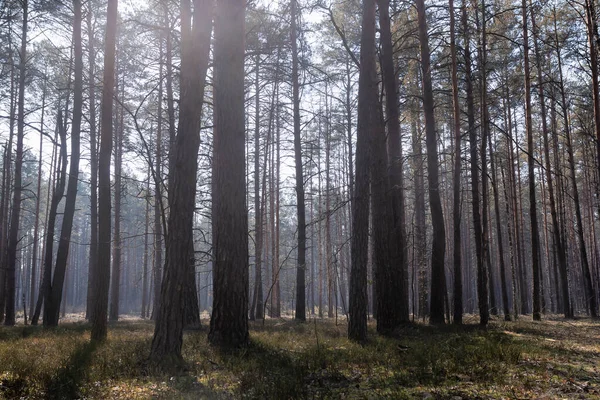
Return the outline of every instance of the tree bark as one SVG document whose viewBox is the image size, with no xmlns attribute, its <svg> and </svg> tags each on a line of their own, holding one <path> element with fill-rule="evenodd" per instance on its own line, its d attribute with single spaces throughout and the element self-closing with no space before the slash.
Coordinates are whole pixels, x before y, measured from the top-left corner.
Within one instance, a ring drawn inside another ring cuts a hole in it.
<svg viewBox="0 0 600 400">
<path fill-rule="evenodd" d="M 306 317 L 305 279 L 306 257 L 306 228 L 305 205 L 304 180 L 302 158 L 301 133 L 300 122 L 299 66 L 299 52 L 297 42 L 297 38 L 298 34 L 297 30 L 298 8 L 297 0 L 290 0 L 291 14 L 290 36 L 292 57 L 292 82 L 294 138 L 295 172 L 297 208 L 298 239 L 297 262 L 296 293 L 296 310 L 295 319 L 301 321 L 305 321 Z"/>
<path fill-rule="evenodd" d="M 454 295 L 453 322 L 458 325 L 462 324 L 463 310 L 462 277 L 461 233 L 461 135 L 460 112 L 457 58 L 455 27 L 455 17 L 454 0 L 449 0 L 450 26 L 450 45 L 452 70 L 451 71 L 454 130 L 454 146 L 455 150 L 454 159 L 453 184 L 453 207 L 454 251 L 453 255 L 454 277 Z"/>
<path fill-rule="evenodd" d="M 524 60 L 525 92 L 525 117 L 528 154 L 528 174 L 530 211 L 531 237 L 532 268 L 533 274 L 533 319 L 537 321 L 541 320 L 541 295 L 540 297 L 541 274 L 539 232 L 537 216 L 537 210 L 535 180 L 535 168 L 533 132 L 531 106 L 531 85 L 529 55 L 529 50 L 528 13 L 526 0 L 522 0 Z"/>
<path fill-rule="evenodd" d="M 96 59 L 94 30 L 92 20 L 92 2 L 89 2 L 89 7 L 86 20 L 88 37 L 88 53 L 89 63 L 88 67 L 89 105 L 89 127 L 90 157 L 90 244 L 89 257 L 88 288 L 86 308 L 86 316 L 88 320 L 92 319 L 91 314 L 93 310 L 92 306 L 96 287 L 95 283 L 92 278 L 96 275 L 95 270 L 97 265 L 98 249 L 98 153 L 97 149 L 98 145 L 97 137 L 96 114 L 96 96 L 95 67 Z"/>
<path fill-rule="evenodd" d="M 83 58 L 81 29 L 82 13 L 80 0 L 73 0 L 74 13 L 73 30 L 74 60 L 74 94 L 71 137 L 71 160 L 61 231 L 56 258 L 55 266 L 50 295 L 44 299 L 44 326 L 57 326 L 60 314 L 60 309 L 67 266 L 76 201 L 78 185 L 80 153 L 80 140 L 83 99 Z"/>
<path fill-rule="evenodd" d="M 114 212 L 114 222 L 112 244 L 112 265 L 109 313 L 109 321 L 118 321 L 120 301 L 121 281 L 122 257 L 121 220 L 122 180 L 122 160 L 124 128 L 124 111 L 122 105 L 117 112 L 119 121 L 114 133 L 114 177 L 114 198 L 113 202 Z M 121 83 L 121 103 L 124 99 L 124 77 Z M 117 83 L 117 93 L 119 88 Z"/>
<path fill-rule="evenodd" d="M 369 229 L 369 177 L 371 129 L 377 115 L 375 106 L 377 101 L 377 87 L 375 57 L 375 25 L 376 13 L 375 0 L 364 0 L 362 10 L 362 26 L 360 55 L 361 67 L 359 77 L 357 143 L 356 148 L 356 170 L 354 196 L 352 208 L 351 266 L 350 277 L 349 306 L 348 337 L 352 340 L 363 342 L 367 339 L 367 284 Z"/>
<path fill-rule="evenodd" d="M 211 344 L 223 347 L 238 347 L 246 344 L 249 338 L 247 317 L 249 272 L 248 265 L 248 214 L 245 203 L 245 128 L 244 105 L 244 56 L 245 16 L 246 1 L 242 0 L 227 0 L 218 2 L 215 20 L 214 49 L 214 114 L 212 199 L 213 247 L 214 251 L 213 274 L 213 308 L 208 338 Z"/>
<path fill-rule="evenodd" d="M 98 194 L 98 257 L 93 280 L 96 285 L 91 316 L 92 329 L 91 334 L 92 341 L 103 341 L 107 335 L 107 318 L 110 275 L 111 225 L 111 204 L 110 165 L 113 137 L 112 133 L 113 123 L 113 101 L 115 81 L 115 56 L 118 0 L 108 0 L 104 58 L 104 66 L 101 114 L 101 142 L 99 155 L 98 176 L 99 189 Z"/>
<path fill-rule="evenodd" d="M 168 227 L 165 268 L 160 293 L 159 305 L 150 357 L 155 362 L 167 368 L 180 365 L 182 361 L 181 350 L 185 318 L 186 280 L 191 278 L 190 273 L 194 264 L 193 225 L 196 191 L 197 158 L 200 142 L 200 132 L 203 101 L 212 27 L 213 2 L 209 0 L 194 0 L 193 23 L 190 0 L 183 0 L 181 4 L 182 48 L 180 116 L 177 136 L 174 145 L 174 157 L 171 165 L 169 190 L 170 210 L 168 218 Z"/>
<path fill-rule="evenodd" d="M 423 105 L 425 120 L 427 156 L 427 164 L 430 206 L 433 229 L 433 234 L 431 268 L 432 273 L 431 284 L 430 319 L 431 324 L 444 324 L 444 292 L 446 287 L 444 270 L 445 252 L 445 236 L 444 219 L 440 195 L 439 168 L 437 145 L 437 136 L 434 113 L 434 103 L 431 76 L 431 68 L 425 4 L 423 0 L 417 0 L 416 4 L 418 16 L 419 35 L 423 90 Z"/>
<path fill-rule="evenodd" d="M 17 249 L 19 240 L 19 232 L 22 192 L 23 190 L 22 181 L 23 146 L 25 119 L 24 100 L 26 77 L 27 51 L 27 44 L 29 0 L 22 0 L 22 25 L 19 70 L 18 98 L 17 103 L 17 135 L 13 183 L 14 187 L 9 236 L 8 237 L 6 277 L 6 294 L 5 325 L 10 326 L 14 326 L 16 317 L 15 310 Z"/>
<path fill-rule="evenodd" d="M 573 318 L 573 311 L 571 306 L 569 284 L 569 271 L 566 259 L 566 253 L 564 245 L 562 248 L 557 248 L 556 253 L 558 260 L 560 277 L 561 283 L 563 312 L 566 318 Z M 566 101 L 566 97 L 563 79 L 561 55 L 556 20 L 556 11 L 554 8 L 554 36 L 556 48 L 559 77 L 559 84 L 561 107 L 563 111 L 563 120 L 565 132 L 567 139 L 567 146 L 570 139 L 570 132 L 569 113 Z M 558 238 L 562 239 L 561 231 L 557 218 L 556 232 L 554 232 L 555 243 L 558 243 L 556 237 L 558 232 Z M 557 153 L 557 147 L 555 146 L 556 151 Z"/>
<path fill-rule="evenodd" d="M 381 63 L 386 104 L 387 138 L 387 154 L 389 173 L 389 187 L 391 194 L 390 198 L 392 219 L 388 226 L 390 245 L 390 280 L 385 283 L 389 286 L 390 298 L 382 301 L 387 303 L 386 307 L 392 311 L 389 322 L 391 328 L 400 323 L 409 321 L 408 276 L 407 250 L 405 228 L 405 207 L 403 169 L 403 159 L 400 130 L 400 122 L 397 91 L 398 81 L 395 71 L 389 9 L 389 0 L 378 0 L 382 50 Z M 378 324 L 383 315 L 378 311 Z"/>
<path fill-rule="evenodd" d="M 257 54 L 255 69 L 255 107 L 254 162 L 254 195 L 255 229 L 255 281 L 254 292 L 250 316 L 251 320 L 263 318 L 263 298 L 262 275 L 262 257 L 263 235 L 263 210 L 261 206 L 260 183 L 260 91 L 259 78 L 260 58 Z M 268 154 L 268 148 L 265 146 L 265 154 Z M 268 165 L 265 162 L 265 171 Z"/>
</svg>

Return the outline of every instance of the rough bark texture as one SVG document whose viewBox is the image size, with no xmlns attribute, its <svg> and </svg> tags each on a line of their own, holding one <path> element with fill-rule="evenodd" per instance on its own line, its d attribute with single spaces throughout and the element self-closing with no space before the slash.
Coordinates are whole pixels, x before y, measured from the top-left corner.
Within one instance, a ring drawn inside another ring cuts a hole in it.
<svg viewBox="0 0 600 400">
<path fill-rule="evenodd" d="M 95 286 L 92 311 L 90 320 L 92 324 L 91 337 L 92 341 L 101 341 L 105 339 L 107 334 L 107 318 L 110 275 L 111 241 L 111 206 L 110 163 L 112 148 L 112 122 L 113 100 L 115 81 L 115 56 L 118 0 L 108 0 L 104 58 L 104 66 L 101 113 L 101 140 L 99 156 L 98 175 L 99 188 L 98 193 L 98 257 L 93 279 Z"/>
<path fill-rule="evenodd" d="M 55 238 L 55 229 L 58 207 L 63 196 L 66 183 L 67 165 L 66 133 L 63 128 L 62 118 L 62 114 L 59 110 L 56 128 L 60 137 L 60 155 L 57 163 L 55 183 L 57 184 L 53 190 L 52 198 L 48 212 L 48 218 L 46 226 L 46 237 L 44 249 L 44 257 L 42 277 L 42 284 L 40 288 L 40 292 L 34 313 L 32 317 L 32 325 L 37 325 L 43 302 L 52 296 L 51 288 L 53 255 L 53 249 Z"/>
<path fill-rule="evenodd" d="M 215 20 L 214 49 L 214 134 L 213 157 L 212 201 L 213 249 L 214 253 L 213 272 L 213 308 L 208 338 L 211 344 L 223 347 L 236 347 L 244 345 L 248 342 L 248 322 L 247 318 L 249 273 L 248 264 L 248 215 L 245 198 L 245 127 L 244 104 L 244 72 L 245 0 L 222 0 L 218 2 Z"/>
<path fill-rule="evenodd" d="M 539 233 L 536 198 L 534 148 L 531 104 L 531 85 L 529 55 L 528 13 L 526 0 L 522 0 L 524 57 L 525 95 L 525 124 L 527 140 L 528 162 L 528 174 L 530 213 L 531 233 L 531 248 L 532 260 L 533 282 L 533 320 L 541 320 L 541 295 L 540 297 L 541 273 Z"/>
<path fill-rule="evenodd" d="M 15 158 L 13 187 L 13 200 L 10 223 L 7 252 L 6 280 L 5 284 L 6 286 L 5 325 L 10 326 L 15 325 L 16 265 L 17 249 L 19 241 L 19 232 L 22 190 L 22 171 L 24 130 L 25 122 L 24 100 L 26 76 L 27 43 L 28 23 L 28 0 L 23 0 L 22 5 L 23 13 L 19 70 L 18 98 L 17 103 L 17 137 Z"/>
<path fill-rule="evenodd" d="M 597 42 L 596 35 L 598 31 L 594 1 L 590 0 L 586 0 L 587 29 L 589 50 L 590 54 L 592 81 L 592 91 L 594 107 L 594 118 L 597 148 L 597 161 L 600 166 L 600 94 L 599 90 Z M 592 280 L 590 268 L 586 257 L 581 259 L 584 278 L 586 296 L 591 316 L 595 319 L 598 315 L 596 294 Z M 581 246 L 582 257 L 585 248 Z M 600 167 L 598 170 L 600 180 Z M 577 233 L 583 235 L 583 232 Z"/>
<path fill-rule="evenodd" d="M 389 214 L 384 218 L 388 219 L 387 234 L 389 238 L 389 264 L 388 278 L 384 280 L 379 279 L 380 296 L 388 297 L 379 299 L 379 304 L 383 306 L 378 311 L 378 326 L 384 330 L 395 328 L 398 324 L 409 321 L 408 278 L 407 251 L 405 235 L 404 186 L 402 163 L 402 152 L 400 132 L 400 123 L 397 92 L 398 82 L 395 71 L 392 38 L 390 25 L 389 0 L 378 0 L 382 50 L 381 61 L 386 104 L 387 148 L 387 155 L 384 148 L 383 154 L 387 159 L 386 167 L 390 171 L 383 171 L 387 180 L 389 175 L 388 189 L 386 193 L 386 200 L 389 204 Z M 387 307 L 387 312 L 382 309 Z"/>
<path fill-rule="evenodd" d="M 67 266 L 76 201 L 78 184 L 80 153 L 80 138 L 82 115 L 83 91 L 83 58 L 81 30 L 82 13 L 80 0 L 73 0 L 74 13 L 73 30 L 74 60 L 74 94 L 71 137 L 71 158 L 66 196 L 61 231 L 56 258 L 56 262 L 51 287 L 51 295 L 45 298 L 44 321 L 44 326 L 57 326 L 60 314 L 60 309 Z"/>
<path fill-rule="evenodd" d="M 461 156 L 461 142 L 460 111 L 457 62 L 457 56 L 455 30 L 454 0 L 449 0 L 450 24 L 450 42 L 451 60 L 452 68 L 451 72 L 454 128 L 454 152 L 453 189 L 453 206 L 454 252 L 453 256 L 454 278 L 454 296 L 453 319 L 454 324 L 462 325 L 463 307 L 462 280 L 461 233 Z"/>
<path fill-rule="evenodd" d="M 295 169 L 296 175 L 295 179 L 296 183 L 297 214 L 298 234 L 297 267 L 296 290 L 296 319 L 302 321 L 306 319 L 305 279 L 306 257 L 306 228 L 305 205 L 304 182 L 301 141 L 300 120 L 299 75 L 299 58 L 297 42 L 297 30 L 298 8 L 297 0 L 291 0 L 291 24 L 290 28 L 292 59 L 292 83 L 294 138 Z"/>
<path fill-rule="evenodd" d="M 34 227 L 33 246 L 31 261 L 30 294 L 30 317 L 35 313 L 35 292 L 37 281 L 37 271 L 38 265 L 37 261 L 38 257 L 39 241 L 39 225 L 40 215 L 42 172 L 42 162 L 44 130 L 44 123 L 47 88 L 47 79 L 45 79 L 42 94 L 42 104 L 40 124 L 40 142 L 39 149 L 38 172 L 36 200 L 36 210 Z M 2 223 L 2 219 L 0 216 L 0 224 Z"/>
<path fill-rule="evenodd" d="M 434 114 L 434 104 L 431 74 L 429 45 L 424 0 L 417 0 L 416 4 L 418 16 L 419 34 L 423 89 L 423 105 L 425 121 L 427 156 L 427 164 L 430 206 L 433 229 L 431 268 L 432 273 L 431 284 L 430 319 L 431 324 L 444 324 L 444 292 L 446 287 L 444 270 L 445 248 L 445 232 L 443 212 L 439 189 L 439 166 L 437 148 L 437 135 Z"/>
<path fill-rule="evenodd" d="M 88 68 L 89 80 L 88 84 L 89 88 L 89 131 L 90 153 L 90 239 L 89 262 L 88 283 L 87 304 L 86 311 L 87 319 L 91 321 L 92 303 L 96 286 L 92 279 L 95 275 L 95 270 L 97 263 L 98 235 L 98 167 L 96 113 L 96 102 L 95 61 L 94 30 L 92 20 L 92 10 L 90 1 L 86 19 L 88 38 L 88 52 L 89 64 Z"/>
<path fill-rule="evenodd" d="M 114 154 L 114 198 L 113 202 L 114 212 L 114 221 L 112 243 L 112 266 L 110 290 L 109 317 L 109 321 L 117 321 L 119 314 L 121 283 L 122 255 L 121 222 L 122 181 L 122 162 L 123 140 L 124 133 L 123 118 L 124 111 L 121 106 L 117 113 L 119 121 L 114 133 L 115 133 L 114 143 L 115 147 Z M 120 87 L 121 91 L 121 101 L 123 101 L 124 93 L 124 82 L 122 82 Z"/>
<path fill-rule="evenodd" d="M 352 218 L 351 261 L 349 303 L 348 337 L 353 340 L 363 342 L 367 337 L 367 278 L 369 231 L 369 175 L 370 153 L 370 130 L 376 114 L 377 90 L 375 56 L 375 17 L 376 9 L 374 0 L 363 0 L 362 14 L 361 50 L 360 54 L 361 68 L 359 78 L 357 142 L 356 149 L 356 170 L 354 196 L 352 204 Z"/>
<path fill-rule="evenodd" d="M 571 306 L 569 284 L 569 272 L 568 265 L 566 261 L 565 245 L 561 248 L 557 248 L 558 270 L 560 275 L 563 312 L 566 318 L 573 318 L 573 311 Z M 563 79 L 561 55 L 556 22 L 556 11 L 554 8 L 554 31 L 555 47 L 557 55 L 559 78 L 559 84 L 561 107 L 563 111 L 563 118 L 565 133 L 568 148 L 572 146 L 569 145 L 571 135 L 570 131 L 569 116 Z M 556 232 L 553 231 L 555 239 L 555 243 L 559 243 L 556 238 L 557 234 L 560 241 L 563 242 L 560 227 L 557 222 L 556 228 Z M 555 141 L 557 141 L 556 134 L 555 135 Z"/>
<path fill-rule="evenodd" d="M 160 300 L 150 356 L 153 361 L 167 368 L 182 363 L 181 350 L 185 320 L 186 281 L 190 279 L 191 266 L 194 262 L 193 253 L 193 222 L 196 192 L 197 157 L 200 141 L 201 115 L 209 53 L 213 2 L 209 0 L 194 0 L 193 23 L 190 0 L 183 0 L 181 4 L 182 39 L 181 94 L 178 133 L 173 147 L 174 156 L 170 174 L 170 210 L 168 220 L 169 231 L 167 237 L 165 267 L 160 295 Z"/>
<path fill-rule="evenodd" d="M 254 201 L 255 223 L 255 275 L 254 292 L 250 316 L 251 320 L 258 319 L 262 319 L 264 310 L 263 299 L 262 274 L 262 257 L 263 235 L 263 224 L 262 219 L 263 215 L 263 211 L 261 207 L 260 182 L 260 86 L 259 82 L 260 58 L 257 54 L 256 58 L 255 95 L 255 117 L 254 148 Z M 265 155 L 269 149 L 265 146 Z M 265 162 L 265 169 L 268 167 Z"/>
</svg>

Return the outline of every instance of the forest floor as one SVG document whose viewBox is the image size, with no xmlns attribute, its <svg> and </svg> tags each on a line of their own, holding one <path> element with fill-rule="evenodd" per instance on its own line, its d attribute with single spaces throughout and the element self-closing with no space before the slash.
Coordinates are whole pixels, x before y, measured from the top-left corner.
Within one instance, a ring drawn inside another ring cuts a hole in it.
<svg viewBox="0 0 600 400">
<path fill-rule="evenodd" d="M 369 343 L 361 345 L 346 340 L 346 322 L 321 320 L 300 324 L 288 319 L 275 319 L 250 323 L 251 344 L 246 348 L 230 353 L 221 352 L 207 345 L 206 330 L 185 332 L 183 351 L 188 370 L 176 375 L 166 375 L 150 371 L 147 361 L 153 330 L 152 322 L 130 318 L 110 326 L 108 341 L 95 347 L 89 343 L 89 325 L 82 322 L 65 323 L 55 329 L 25 326 L 0 329 L 0 398 L 58 398 L 123 399 L 127 398 L 192 399 L 262 398 L 267 399 L 311 398 L 365 398 L 465 399 L 600 398 L 600 322 L 582 319 L 568 321 L 552 317 L 536 324 L 526 316 L 515 322 L 493 320 L 488 329 L 478 329 L 475 316 L 467 319 L 474 325 L 434 327 L 418 323 L 407 325 L 390 337 L 377 336 L 371 323 Z"/>
</svg>

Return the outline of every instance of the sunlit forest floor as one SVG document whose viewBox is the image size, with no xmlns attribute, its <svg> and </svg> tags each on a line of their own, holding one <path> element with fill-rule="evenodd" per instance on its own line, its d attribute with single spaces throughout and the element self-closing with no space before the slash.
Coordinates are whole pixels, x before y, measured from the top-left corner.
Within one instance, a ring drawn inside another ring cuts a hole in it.
<svg viewBox="0 0 600 400">
<path fill-rule="evenodd" d="M 364 347 L 346 340 L 346 322 L 323 320 L 299 324 L 290 319 L 269 320 L 251 323 L 251 345 L 232 353 L 222 353 L 207 344 L 206 329 L 185 333 L 183 352 L 188 365 L 185 373 L 166 375 L 152 370 L 146 361 L 153 331 L 153 322 L 130 318 L 110 326 L 108 342 L 98 346 L 89 343 L 89 325 L 82 322 L 65 323 L 56 329 L 46 330 L 40 327 L 0 327 L 0 398 L 93 398 L 98 399 L 145 398 L 180 399 L 215 398 L 254 398 L 277 399 L 300 398 L 367 398 L 465 399 L 600 398 L 600 323 L 586 319 L 564 321 L 557 317 L 535 324 L 526 316 L 515 322 L 493 321 L 487 330 L 478 329 L 475 316 L 467 319 L 474 325 L 437 327 L 417 323 L 401 328 L 392 339 L 376 335 L 372 323 L 370 340 Z"/>
</svg>

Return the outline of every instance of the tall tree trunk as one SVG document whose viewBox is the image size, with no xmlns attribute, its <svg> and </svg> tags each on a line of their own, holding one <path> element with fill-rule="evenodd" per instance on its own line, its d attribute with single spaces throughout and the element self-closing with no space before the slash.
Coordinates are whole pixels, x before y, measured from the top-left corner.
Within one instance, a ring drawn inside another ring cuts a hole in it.
<svg viewBox="0 0 600 400">
<path fill-rule="evenodd" d="M 260 182 L 259 183 L 260 176 L 260 87 L 259 76 L 260 58 L 257 54 L 255 69 L 255 108 L 254 163 L 254 199 L 255 221 L 255 281 L 254 292 L 250 316 L 251 320 L 263 318 L 263 301 L 262 270 L 263 222 L 263 211 L 261 207 Z M 265 146 L 265 154 L 268 154 L 268 148 Z M 265 171 L 268 165 L 265 162 Z"/>
<path fill-rule="evenodd" d="M 375 25 L 376 13 L 375 0 L 364 0 L 362 8 L 362 25 L 360 59 L 361 65 L 359 77 L 358 102 L 358 117 L 356 155 L 356 170 L 354 196 L 352 207 L 351 266 L 350 279 L 349 306 L 348 337 L 353 340 L 363 342 L 367 339 L 367 284 L 369 229 L 369 175 L 370 153 L 370 131 L 376 118 L 378 118 L 375 106 L 377 101 L 377 86 L 375 56 Z"/>
<path fill-rule="evenodd" d="M 595 7 L 593 0 L 586 0 L 586 9 L 588 41 L 590 56 L 590 61 L 592 80 L 592 91 L 594 107 L 594 119 L 597 149 L 597 162 L 600 166 L 600 95 L 599 91 L 597 41 L 596 36 L 598 31 Z M 595 319 L 598 315 L 597 306 L 597 298 L 592 280 L 592 276 L 587 258 L 583 259 L 583 253 L 586 252 L 585 246 L 580 244 L 580 250 L 582 254 L 582 267 L 583 271 L 586 297 L 591 316 Z M 583 237 L 582 229 L 578 228 L 578 236 Z M 600 168 L 598 168 L 598 178 L 600 181 Z"/>
<path fill-rule="evenodd" d="M 530 0 L 533 40 L 537 71 L 537 79 L 540 105 L 542 128 L 544 153 L 550 208 L 554 244 L 561 270 L 566 270 L 565 245 L 562 240 L 560 233 L 560 229 L 557 215 L 554 191 L 554 186 L 550 159 L 546 108 L 545 99 L 543 73 L 541 62 L 542 62 L 538 41 L 538 34 L 535 17 L 535 13 L 533 10 L 533 5 Z M 565 312 L 565 316 L 569 317 L 569 312 Z"/>
<path fill-rule="evenodd" d="M 88 289 L 86 307 L 86 316 L 88 320 L 92 320 L 92 307 L 96 285 L 92 278 L 95 276 L 95 269 L 97 265 L 98 250 L 98 163 L 96 113 L 96 92 L 95 69 L 96 61 L 94 27 L 92 20 L 93 11 L 91 6 L 93 2 L 89 2 L 86 21 L 87 25 L 88 41 L 88 59 L 89 63 L 88 67 L 89 105 L 89 132 L 90 154 L 90 238 L 88 283 L 87 284 Z"/>
<path fill-rule="evenodd" d="M 157 124 L 157 128 L 155 141 L 156 145 L 155 156 L 154 208 L 154 229 L 153 242 L 154 260 L 153 275 L 154 281 L 153 300 L 152 319 L 156 320 L 160 302 L 160 294 L 162 279 L 163 257 L 163 236 L 167 233 L 163 228 L 160 217 L 165 218 L 163 214 L 163 179 L 162 175 L 163 141 L 162 133 L 163 121 L 163 69 L 164 67 L 163 42 L 162 30 L 159 39 L 159 72 Z M 168 24 L 168 17 L 166 17 L 165 26 Z M 168 7 L 164 13 L 168 16 Z M 173 166 L 169 158 L 170 168 Z M 169 146 L 169 151 L 172 151 L 171 146 Z M 169 31 L 166 36 L 170 36 Z M 167 76 L 167 80 L 172 79 Z"/>
<path fill-rule="evenodd" d="M 244 0 L 218 1 L 215 23 L 214 46 L 214 125 L 212 200 L 214 261 L 213 266 L 213 308 L 208 339 L 211 344 L 227 347 L 234 347 L 245 345 L 249 339 L 247 314 L 248 304 L 248 214 L 245 203 L 245 170 L 244 62 L 245 12 L 246 4 Z"/>
<path fill-rule="evenodd" d="M 60 314 L 60 308 L 67 266 L 75 210 L 78 185 L 80 153 L 80 139 L 83 99 L 83 57 L 81 27 L 82 17 L 81 0 L 73 0 L 74 13 L 73 30 L 74 60 L 74 95 L 71 137 L 71 160 L 61 231 L 56 258 L 56 261 L 50 296 L 45 298 L 44 321 L 44 326 L 57 326 Z"/>
<path fill-rule="evenodd" d="M 491 180 L 494 202 L 494 207 L 496 222 L 496 227 L 498 246 L 498 255 L 500 268 L 502 295 L 502 302 L 505 321 L 511 321 L 511 316 L 509 304 L 509 297 L 508 286 L 506 276 L 506 269 L 504 257 L 504 245 L 502 233 L 502 225 L 500 203 L 500 198 L 497 181 L 497 172 L 492 145 L 491 136 L 488 136 L 489 155 L 491 166 Z"/>
<path fill-rule="evenodd" d="M 525 90 L 525 125 L 527 138 L 529 194 L 530 210 L 531 236 L 532 269 L 533 273 L 533 319 L 537 321 L 541 320 L 541 293 L 540 289 L 541 281 L 541 274 L 539 232 L 536 200 L 534 147 L 531 104 L 531 80 L 530 75 L 529 50 L 528 13 L 526 0 L 522 0 L 524 60 Z"/>
<path fill-rule="evenodd" d="M 454 159 L 453 184 L 453 218 L 454 240 L 453 244 L 454 252 L 453 256 L 454 278 L 454 297 L 453 322 L 458 325 L 462 324 L 463 310 L 462 277 L 461 233 L 461 144 L 461 135 L 460 112 L 458 77 L 457 56 L 455 30 L 454 0 L 449 0 L 450 26 L 450 45 L 452 69 L 451 71 L 454 129 L 454 146 L 455 150 Z"/>
<path fill-rule="evenodd" d="M 111 203 L 110 166 L 113 137 L 112 133 L 113 103 L 115 80 L 115 56 L 118 0 L 108 0 L 104 58 L 104 66 L 101 114 L 101 140 L 99 156 L 98 175 L 99 186 L 98 195 L 98 257 L 93 280 L 96 285 L 91 316 L 92 325 L 91 336 L 92 341 L 103 341 L 107 335 L 107 318 L 110 275 L 111 225 Z"/>
<path fill-rule="evenodd" d="M 301 321 L 305 321 L 306 317 L 305 281 L 306 255 L 306 229 L 305 206 L 304 180 L 302 158 L 301 133 L 300 121 L 299 64 L 298 36 L 297 21 L 299 17 L 297 0 L 290 0 L 291 14 L 290 36 L 292 57 L 292 90 L 294 137 L 294 150 L 295 160 L 297 212 L 298 236 L 296 291 L 296 310 L 295 319 Z"/>
<path fill-rule="evenodd" d="M 144 237 L 143 271 L 142 274 L 142 289 L 141 312 L 141 317 L 146 319 L 149 315 L 148 286 L 148 275 L 149 253 L 149 240 L 150 208 L 150 171 L 148 175 L 146 187 L 146 203 L 145 214 Z"/>
<path fill-rule="evenodd" d="M 47 84 L 47 80 L 45 77 L 42 92 L 42 103 L 40 125 L 40 143 L 39 148 L 38 171 L 36 198 L 36 207 L 34 227 L 33 245 L 31 263 L 30 292 L 30 316 L 33 316 L 35 309 L 35 291 L 38 278 L 36 273 L 38 267 L 37 258 L 38 260 L 39 237 L 39 225 L 40 213 L 41 195 L 42 161 L 43 155 L 44 121 L 46 104 Z M 2 220 L 0 217 L 0 224 Z"/>
<path fill-rule="evenodd" d="M 0 318 L 0 322 L 4 321 L 4 314 L 6 302 L 6 274 L 8 258 L 7 254 L 9 223 L 9 212 L 8 212 L 10 201 L 11 188 L 12 154 L 13 142 L 14 138 L 16 106 L 15 69 L 16 71 L 13 55 L 12 36 L 9 36 L 9 59 L 11 64 L 10 83 L 9 138 L 5 148 L 5 153 L 3 161 L 3 177 L 2 202 L 0 212 L 0 230 Z"/>
<path fill-rule="evenodd" d="M 570 301 L 569 278 L 569 271 L 566 256 L 566 245 L 561 248 L 557 248 L 555 252 L 558 259 L 560 277 L 561 283 L 563 312 L 566 318 L 573 318 L 573 312 Z M 556 48 L 559 77 L 559 84 L 561 107 L 563 111 L 563 121 L 566 136 L 569 142 L 570 136 L 570 131 L 569 114 L 563 80 L 561 52 L 559 43 L 557 26 L 556 21 L 556 10 L 554 7 L 554 36 Z M 554 233 L 555 243 L 562 243 L 562 237 L 558 219 L 558 216 Z M 558 153 L 558 147 L 555 142 L 555 152 Z M 553 217 L 553 225 L 555 223 Z"/>
<path fill-rule="evenodd" d="M 444 219 L 440 195 L 439 166 L 437 147 L 437 136 L 434 113 L 434 103 L 431 76 L 431 68 L 425 4 L 423 0 L 417 0 L 416 4 L 418 16 L 419 35 L 423 90 L 423 105 L 425 120 L 427 156 L 427 164 L 429 191 L 429 196 L 433 233 L 431 268 L 432 273 L 431 284 L 430 319 L 431 324 L 444 324 L 444 292 L 446 287 L 444 270 L 445 252 L 445 236 Z"/>
<path fill-rule="evenodd" d="M 182 48 L 180 117 L 177 137 L 173 148 L 174 154 L 169 187 L 170 210 L 168 218 L 168 227 L 165 268 L 160 293 L 159 307 L 155 316 L 156 322 L 150 356 L 153 361 L 167 367 L 182 363 L 181 351 L 185 315 L 186 281 L 194 264 L 193 253 L 193 226 L 196 192 L 197 157 L 200 143 L 200 132 L 203 101 L 212 27 L 213 2 L 209 0 L 194 0 L 193 23 L 190 0 L 183 0 L 181 4 Z"/>
<path fill-rule="evenodd" d="M 398 89 L 398 81 L 395 71 L 389 9 L 389 0 L 378 0 L 382 51 L 381 63 L 386 102 L 387 140 L 387 154 L 389 165 L 389 184 L 391 192 L 391 202 L 392 220 L 388 227 L 390 240 L 390 270 L 392 280 L 388 281 L 391 296 L 386 307 L 395 309 L 390 322 L 395 325 L 401 322 L 409 322 L 408 277 L 408 269 L 405 225 L 405 209 L 402 148 L 401 143 L 397 87 Z"/>
<path fill-rule="evenodd" d="M 20 57 L 19 66 L 19 76 L 17 110 L 17 135 L 13 183 L 14 187 L 9 236 L 8 237 L 6 279 L 6 295 L 5 325 L 10 326 L 15 325 L 15 309 L 17 249 L 19 241 L 19 232 L 22 192 L 23 191 L 22 182 L 23 146 L 24 135 L 25 117 L 24 102 L 26 75 L 27 53 L 28 15 L 29 10 L 28 5 L 30 0 L 22 0 L 22 23 Z"/>
<path fill-rule="evenodd" d="M 32 325 L 37 325 L 43 302 L 48 301 L 52 295 L 52 277 L 53 249 L 55 238 L 55 230 L 58 207 L 63 196 L 66 183 L 67 165 L 66 133 L 64 130 L 61 111 L 58 112 L 56 129 L 60 138 L 60 155 L 56 165 L 55 179 L 56 185 L 53 191 L 51 203 L 48 212 L 48 219 L 45 230 L 46 240 L 44 248 L 43 278 L 39 296 L 35 311 L 32 317 Z M 48 317 L 45 309 L 44 311 L 44 318 Z"/>
<path fill-rule="evenodd" d="M 485 0 L 482 0 L 481 4 L 482 10 L 481 23 L 481 45 L 480 49 L 481 69 L 481 85 L 480 89 L 481 95 L 481 131 L 482 135 L 481 140 L 480 154 L 481 160 L 481 196 L 482 256 L 482 267 L 478 274 L 478 301 L 480 312 L 480 325 L 485 326 L 489 318 L 489 308 L 491 307 L 493 314 L 497 314 L 494 285 L 491 276 L 490 237 L 488 229 L 489 221 L 489 202 L 487 152 L 486 149 L 490 123 L 489 118 L 487 84 L 487 28 L 486 5 Z M 475 18 L 478 19 L 478 13 Z"/>
<path fill-rule="evenodd" d="M 124 128 L 124 111 L 122 105 L 117 112 L 118 118 L 118 125 L 115 130 L 114 145 L 114 199 L 113 203 L 114 209 L 114 221 L 112 247 L 112 265 L 109 313 L 109 321 L 118 321 L 120 301 L 121 283 L 122 255 L 121 222 L 122 180 L 122 160 Z M 124 76 L 121 85 L 121 102 L 124 101 Z M 117 83 L 117 93 L 119 88 Z"/>
</svg>

